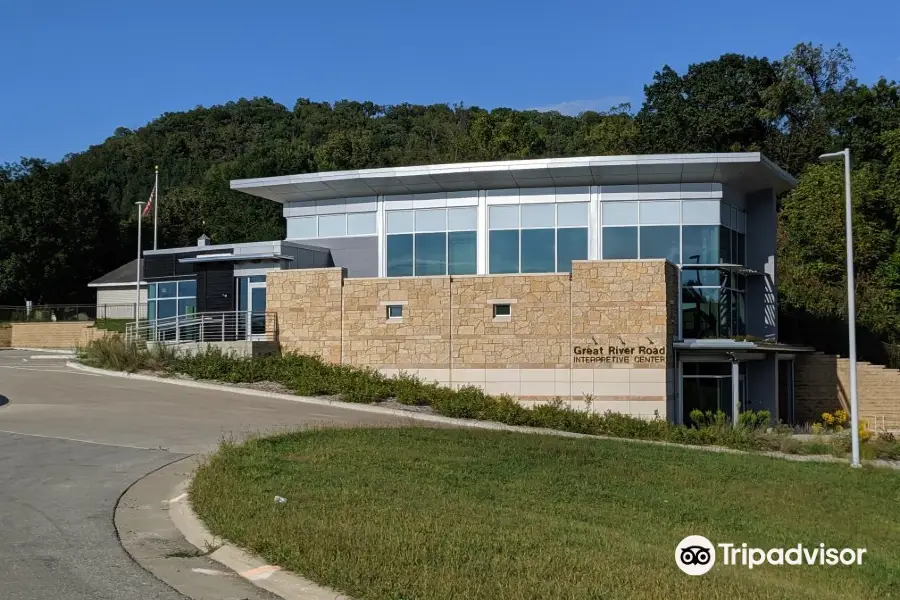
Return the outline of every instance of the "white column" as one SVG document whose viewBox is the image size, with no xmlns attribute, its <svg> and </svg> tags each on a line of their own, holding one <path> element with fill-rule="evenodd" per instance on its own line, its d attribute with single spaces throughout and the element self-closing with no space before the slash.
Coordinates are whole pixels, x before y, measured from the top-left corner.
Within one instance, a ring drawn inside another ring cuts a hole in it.
<svg viewBox="0 0 900 600">
<path fill-rule="evenodd" d="M 600 186 L 590 186 L 589 230 L 589 238 L 588 259 L 597 261 L 600 257 Z"/>
<path fill-rule="evenodd" d="M 477 219 L 477 232 L 476 239 L 477 243 L 476 256 L 476 271 L 478 275 L 488 274 L 488 259 L 487 254 L 488 248 L 488 223 L 487 196 L 485 190 L 478 190 L 478 196 Z"/>
<path fill-rule="evenodd" d="M 378 277 L 386 277 L 386 224 L 384 196 L 378 195 L 376 201 L 376 227 L 377 243 Z"/>
<path fill-rule="evenodd" d="M 732 421 L 734 426 L 737 426 L 740 410 L 740 387 L 739 364 L 738 360 L 732 359 L 731 364 L 732 403 L 733 409 L 733 414 Z"/>
</svg>

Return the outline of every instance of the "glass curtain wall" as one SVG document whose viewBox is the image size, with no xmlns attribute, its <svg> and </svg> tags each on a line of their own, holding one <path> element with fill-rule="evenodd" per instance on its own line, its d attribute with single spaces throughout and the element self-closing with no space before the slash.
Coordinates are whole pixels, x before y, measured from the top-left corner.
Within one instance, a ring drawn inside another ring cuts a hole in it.
<svg viewBox="0 0 900 600">
<path fill-rule="evenodd" d="M 386 273 L 388 277 L 469 274 L 476 274 L 476 249 L 477 211 L 475 207 L 443 208 L 387 211 L 386 216 L 386 248 L 387 268 Z"/>
<path fill-rule="evenodd" d="M 588 237 L 589 203 L 583 202 L 566 203 L 542 203 L 515 205 L 489 205 L 488 272 L 492 274 L 517 273 L 556 273 L 571 272 L 572 260 L 583 260 L 588 258 Z"/>
</svg>

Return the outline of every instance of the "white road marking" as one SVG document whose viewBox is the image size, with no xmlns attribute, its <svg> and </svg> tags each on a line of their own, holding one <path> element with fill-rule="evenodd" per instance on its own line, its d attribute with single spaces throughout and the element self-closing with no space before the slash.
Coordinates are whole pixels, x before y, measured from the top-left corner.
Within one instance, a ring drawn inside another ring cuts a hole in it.
<svg viewBox="0 0 900 600">
<path fill-rule="evenodd" d="M 251 581 L 255 581 L 269 578 L 274 573 L 282 569 L 280 567 L 272 565 L 266 565 L 239 573 L 243 577 Z"/>
<path fill-rule="evenodd" d="M 95 445 L 142 450 L 159 450 L 159 448 L 152 448 L 121 444 L 116 444 L 87 440 L 64 437 L 52 436 L 36 434 L 5 430 L 0 430 L 0 433 L 2 433 L 47 439 L 54 439 L 58 440 L 76 442 Z"/>
<path fill-rule="evenodd" d="M 168 502 L 171 503 L 175 503 L 179 502 L 187 497 L 187 493 L 183 493 L 183 494 L 169 500 Z"/>
<path fill-rule="evenodd" d="M 5 365 L 0 365 L 1 368 L 20 370 L 27 371 L 48 372 L 75 374 L 88 375 L 98 377 L 103 376 L 98 374 L 88 373 L 71 369 L 55 369 L 36 367 L 29 367 Z"/>
<path fill-rule="evenodd" d="M 216 576 L 221 575 L 227 574 L 223 571 L 211 569 L 201 568 L 192 568 L 191 571 L 200 574 Z"/>
</svg>

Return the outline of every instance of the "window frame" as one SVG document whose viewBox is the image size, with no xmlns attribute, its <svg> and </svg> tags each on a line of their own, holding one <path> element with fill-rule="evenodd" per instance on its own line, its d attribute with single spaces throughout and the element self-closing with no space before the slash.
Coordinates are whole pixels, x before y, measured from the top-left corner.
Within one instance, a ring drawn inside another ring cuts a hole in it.
<svg viewBox="0 0 900 600">
<path fill-rule="evenodd" d="M 477 206 L 465 206 L 463 207 L 409 208 L 391 210 L 386 210 L 384 214 L 384 272 L 387 277 L 412 277 L 462 275 L 477 275 L 478 238 L 477 219 Z M 417 235 L 444 234 L 444 268 L 442 273 L 417 274 L 416 257 Z M 474 233 L 474 252 L 475 260 L 470 273 L 450 273 L 450 238 L 452 233 Z M 395 236 L 411 236 L 412 242 L 411 260 L 412 266 L 412 272 L 408 275 L 389 275 L 388 239 Z M 417 224 L 417 212 L 432 211 L 444 211 L 444 230 L 430 229 L 419 230 Z M 472 210 L 475 217 L 475 229 L 461 229 L 450 226 L 451 211 L 460 209 Z M 413 226 L 410 231 L 389 233 L 387 223 L 390 215 L 398 213 L 411 213 Z"/>
<path fill-rule="evenodd" d="M 571 269 L 563 271 L 559 270 L 559 230 L 584 230 L 586 234 L 584 250 L 585 260 L 590 257 L 590 231 L 591 213 L 590 202 L 578 201 L 580 202 L 548 202 L 502 205 L 488 205 L 488 222 L 486 223 L 485 250 L 486 263 L 485 268 L 486 274 L 492 275 L 511 274 L 556 274 L 571 273 Z M 523 271 L 523 244 L 524 232 L 553 230 L 553 243 L 552 270 L 546 271 Z M 491 233 L 505 231 L 517 231 L 517 269 L 513 271 L 493 271 L 491 267 Z M 551 206 L 553 213 L 553 224 L 539 227 L 523 227 L 522 222 L 522 207 Z M 585 224 L 581 225 L 560 225 L 559 212 L 561 206 L 580 205 L 584 207 Z M 490 216 L 491 208 L 516 209 L 516 227 L 509 227 L 505 226 L 493 227 Z"/>
<path fill-rule="evenodd" d="M 492 303 L 492 315 L 494 319 L 507 319 L 511 318 L 512 314 L 511 310 L 512 304 L 510 303 Z"/>
</svg>

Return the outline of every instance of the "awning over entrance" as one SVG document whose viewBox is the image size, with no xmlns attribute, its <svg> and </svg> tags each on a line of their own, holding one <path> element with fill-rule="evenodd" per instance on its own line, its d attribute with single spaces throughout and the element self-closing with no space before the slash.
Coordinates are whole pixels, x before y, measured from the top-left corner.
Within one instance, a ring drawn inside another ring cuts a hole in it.
<svg viewBox="0 0 900 600">
<path fill-rule="evenodd" d="M 726 339 L 694 339 L 673 343 L 674 349 L 680 352 L 725 355 L 734 354 L 739 360 L 741 355 L 753 354 L 764 355 L 773 353 L 780 354 L 790 354 L 814 352 L 815 348 L 765 341 L 741 341 Z"/>
</svg>

